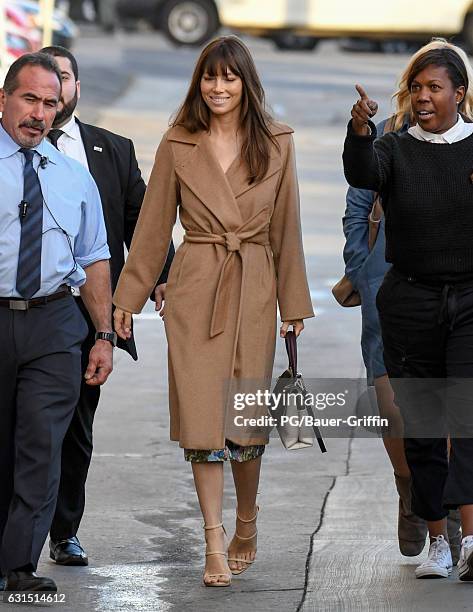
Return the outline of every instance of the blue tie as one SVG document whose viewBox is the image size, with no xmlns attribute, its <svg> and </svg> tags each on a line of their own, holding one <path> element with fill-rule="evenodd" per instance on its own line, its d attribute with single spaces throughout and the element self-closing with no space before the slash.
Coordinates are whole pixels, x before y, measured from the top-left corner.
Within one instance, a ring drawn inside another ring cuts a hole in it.
<svg viewBox="0 0 473 612">
<path fill-rule="evenodd" d="M 23 298 L 29 299 L 39 290 L 41 283 L 41 260 L 43 213 L 43 199 L 39 179 L 33 167 L 32 161 L 36 151 L 30 149 L 20 148 L 19 151 L 25 156 L 23 201 L 20 206 L 21 234 L 18 264 L 16 283 L 16 289 Z"/>
</svg>

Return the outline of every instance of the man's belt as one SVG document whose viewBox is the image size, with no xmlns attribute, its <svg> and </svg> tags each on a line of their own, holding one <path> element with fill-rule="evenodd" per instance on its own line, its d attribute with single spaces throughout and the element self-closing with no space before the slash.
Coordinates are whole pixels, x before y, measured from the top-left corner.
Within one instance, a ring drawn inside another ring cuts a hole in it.
<svg viewBox="0 0 473 612">
<path fill-rule="evenodd" d="M 71 294 L 71 290 L 69 286 L 63 284 L 58 291 L 52 294 L 26 300 L 19 298 L 0 298 L 0 307 L 8 308 L 12 310 L 16 310 L 25 311 L 33 307 L 44 305 L 50 302 L 61 299 Z"/>
</svg>

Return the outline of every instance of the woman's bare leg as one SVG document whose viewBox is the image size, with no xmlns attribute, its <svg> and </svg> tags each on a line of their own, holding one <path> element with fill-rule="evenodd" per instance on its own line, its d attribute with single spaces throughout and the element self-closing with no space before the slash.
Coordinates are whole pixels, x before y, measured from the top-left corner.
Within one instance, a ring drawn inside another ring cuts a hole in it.
<svg viewBox="0 0 473 612">
<path fill-rule="evenodd" d="M 222 522 L 223 482 L 223 462 L 191 462 L 196 490 L 205 526 L 215 526 Z M 208 583 L 222 582 L 226 581 L 225 575 L 229 575 L 229 567 L 224 555 L 211 555 L 206 557 L 204 581 Z M 208 551 L 220 551 L 225 552 L 227 543 L 223 529 L 205 530 L 205 535 Z M 205 578 L 209 574 L 216 574 L 215 576 Z"/>
<path fill-rule="evenodd" d="M 462 537 L 470 536 L 473 535 L 473 507 L 472 503 L 467 505 L 460 506 L 460 510 L 462 529 Z"/>
<path fill-rule="evenodd" d="M 256 497 L 258 489 L 261 464 L 261 456 L 254 459 L 242 462 L 231 461 L 231 464 L 237 499 L 237 510 L 238 514 L 242 519 L 249 520 L 254 518 L 256 514 Z M 250 538 L 247 540 L 241 540 L 234 536 L 229 547 L 229 557 L 241 559 L 243 561 L 229 561 L 230 570 L 240 570 L 248 567 L 245 561 L 253 561 L 256 556 L 256 535 L 253 539 L 252 537 L 256 532 L 256 520 L 246 523 L 241 521 L 236 518 L 236 532 L 244 538 Z"/>
<path fill-rule="evenodd" d="M 427 521 L 428 528 L 429 532 L 430 540 L 433 541 L 433 539 L 442 534 L 448 542 L 447 525 L 447 517 L 438 521 Z"/>
</svg>

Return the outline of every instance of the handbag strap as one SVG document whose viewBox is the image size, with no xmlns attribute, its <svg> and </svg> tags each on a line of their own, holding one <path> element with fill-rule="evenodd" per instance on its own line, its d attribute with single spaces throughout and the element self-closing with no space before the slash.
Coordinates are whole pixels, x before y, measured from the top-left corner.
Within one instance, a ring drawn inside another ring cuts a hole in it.
<svg viewBox="0 0 473 612">
<path fill-rule="evenodd" d="M 285 344 L 288 357 L 289 361 L 289 366 L 291 370 L 294 377 L 297 375 L 297 342 L 295 334 L 293 331 L 287 331 L 285 338 Z"/>
</svg>

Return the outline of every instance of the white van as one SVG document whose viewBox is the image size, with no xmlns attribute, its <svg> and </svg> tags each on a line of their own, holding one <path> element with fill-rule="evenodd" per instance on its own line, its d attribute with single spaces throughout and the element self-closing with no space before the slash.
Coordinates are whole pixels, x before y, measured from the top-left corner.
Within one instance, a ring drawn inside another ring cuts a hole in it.
<svg viewBox="0 0 473 612">
<path fill-rule="evenodd" d="M 295 46 L 313 48 L 320 38 L 358 37 L 363 38 L 384 39 L 389 38 L 427 40 L 433 35 L 450 37 L 461 35 L 469 47 L 473 50 L 473 0 L 431 0 L 427 3 L 416 0 L 217 0 L 218 11 L 221 25 L 240 31 L 274 39 L 277 43 L 281 41 L 281 46 L 290 46 L 291 37 Z M 297 45 L 298 37 L 306 43 Z"/>
<path fill-rule="evenodd" d="M 355 37 L 377 39 L 405 39 L 428 40 L 433 35 L 451 37 L 460 34 L 473 52 L 473 0 L 431 0 L 427 3 L 416 0 L 135 0 L 133 4 L 143 12 L 143 5 L 156 5 L 156 21 L 172 41 L 178 44 L 200 45 L 214 35 L 220 25 L 240 32 L 249 33 L 273 39 L 281 48 L 313 48 L 321 38 Z"/>
</svg>

